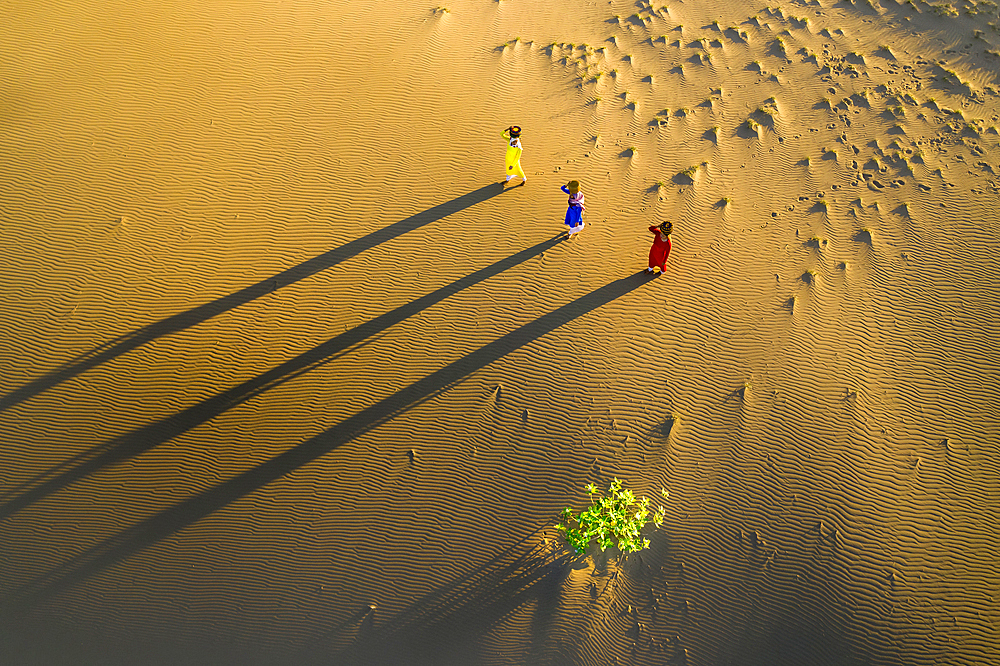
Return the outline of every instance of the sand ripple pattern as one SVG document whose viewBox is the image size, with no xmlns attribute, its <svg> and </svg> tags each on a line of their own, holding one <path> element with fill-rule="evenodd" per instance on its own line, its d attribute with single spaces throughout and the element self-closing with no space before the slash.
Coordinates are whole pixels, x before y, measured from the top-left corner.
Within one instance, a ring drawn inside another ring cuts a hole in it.
<svg viewBox="0 0 1000 666">
<path fill-rule="evenodd" d="M 0 300 L 0 636 L 9 663 L 210 664 L 1000 664 L 997 562 L 1000 528 L 1000 368 L 996 249 L 1000 234 L 996 8 L 987 2 L 891 4 L 611 3 L 464 0 L 439 7 L 381 2 L 174 4 L 111 1 L 7 6 L 0 27 L 3 248 Z M 651 498 L 668 488 L 667 521 L 640 555 L 571 557 L 552 527 L 562 506 L 583 507 L 585 483 L 607 484 L 614 476 Z M 527 185 L 503 188 L 503 126 L 522 124 Z M 651 223 L 675 221 L 674 249 L 665 275 L 644 275 Z M 564 237 L 562 183 L 584 182 L 588 227 L 574 239 Z"/>
</svg>

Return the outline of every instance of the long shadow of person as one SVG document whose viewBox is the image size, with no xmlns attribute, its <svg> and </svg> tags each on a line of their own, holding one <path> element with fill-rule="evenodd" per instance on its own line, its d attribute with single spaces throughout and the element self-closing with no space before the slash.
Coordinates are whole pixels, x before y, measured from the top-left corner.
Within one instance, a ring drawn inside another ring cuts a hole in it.
<svg viewBox="0 0 1000 666">
<path fill-rule="evenodd" d="M 62 462 L 5 493 L 4 504 L 0 506 L 0 520 L 34 503 L 105 467 L 139 455 L 212 419 L 245 401 L 330 362 L 343 352 L 461 291 L 502 273 L 558 245 L 566 238 L 560 234 L 505 258 L 343 333 L 253 378 L 172 415 L 146 425 Z"/>
<path fill-rule="evenodd" d="M 566 238 L 560 235 L 520 251 L 343 333 L 255 377 L 188 408 L 125 434 L 64 461 L 5 493 L 5 502 L 0 508 L 0 520 L 30 505 L 103 468 L 139 455 L 210 420 L 249 399 L 330 362 L 340 353 L 461 291 L 502 273 L 558 245 Z"/>
<path fill-rule="evenodd" d="M 329 429 L 213 487 L 198 493 L 74 555 L 48 572 L 34 579 L 7 597 L 0 606 L 0 616 L 12 617 L 38 602 L 70 587 L 152 545 L 235 501 L 315 460 L 460 383 L 477 371 L 568 323 L 640 287 L 652 279 L 643 271 L 612 282 L 586 294 L 510 332 L 347 418 Z"/>
<path fill-rule="evenodd" d="M 0 398 L 0 411 L 8 409 L 99 365 L 114 359 L 158 338 L 190 328 L 228 311 L 251 302 L 265 295 L 309 277 L 400 235 L 409 232 L 504 193 L 505 189 L 501 183 L 492 183 L 455 199 L 438 205 L 347 243 L 235 292 L 152 323 L 106 342 L 76 357 L 54 370 L 31 381 Z"/>
</svg>

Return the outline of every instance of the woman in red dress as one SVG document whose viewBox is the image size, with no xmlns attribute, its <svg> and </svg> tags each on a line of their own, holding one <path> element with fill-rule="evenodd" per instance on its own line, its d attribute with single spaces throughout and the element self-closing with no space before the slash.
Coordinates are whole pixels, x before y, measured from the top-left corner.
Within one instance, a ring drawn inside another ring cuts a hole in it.
<svg viewBox="0 0 1000 666">
<path fill-rule="evenodd" d="M 660 269 L 661 273 L 665 271 L 665 265 L 671 249 L 671 242 L 670 235 L 672 232 L 672 222 L 668 221 L 664 221 L 658 226 L 651 226 L 647 229 L 654 234 L 653 244 L 649 253 L 649 266 L 646 270 L 647 273 L 653 273 L 656 268 Z"/>
</svg>

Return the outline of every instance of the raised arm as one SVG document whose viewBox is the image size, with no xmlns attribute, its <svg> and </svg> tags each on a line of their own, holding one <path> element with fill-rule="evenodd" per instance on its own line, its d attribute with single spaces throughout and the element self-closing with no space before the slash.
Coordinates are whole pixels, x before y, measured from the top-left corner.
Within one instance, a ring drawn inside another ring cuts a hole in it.
<svg viewBox="0 0 1000 666">
<path fill-rule="evenodd" d="M 562 191 L 568 195 L 571 194 L 566 185 L 562 185 L 561 188 Z"/>
</svg>

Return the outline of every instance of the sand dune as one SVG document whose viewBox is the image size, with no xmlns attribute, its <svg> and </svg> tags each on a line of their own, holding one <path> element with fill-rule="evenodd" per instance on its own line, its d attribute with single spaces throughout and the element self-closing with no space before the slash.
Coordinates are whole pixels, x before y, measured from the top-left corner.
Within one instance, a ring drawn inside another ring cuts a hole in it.
<svg viewBox="0 0 1000 666">
<path fill-rule="evenodd" d="M 0 586 L 3 664 L 937 664 L 1000 664 L 1000 448 L 998 246 L 1000 229 L 1000 14 L 991 0 L 742 3 L 473 0 L 433 4 L 240 2 L 6 5 L 0 22 L 3 268 L 0 320 Z M 642 495 L 670 489 L 667 519 L 640 555 L 572 557 L 552 527 L 563 506 L 583 507 L 586 483 L 606 484 L 615 476 Z M 504 188 L 502 128 L 521 125 L 527 185 Z M 674 221 L 673 249 L 664 275 L 644 275 L 652 223 Z M 583 182 L 587 228 L 566 238 L 562 183 Z"/>
</svg>

